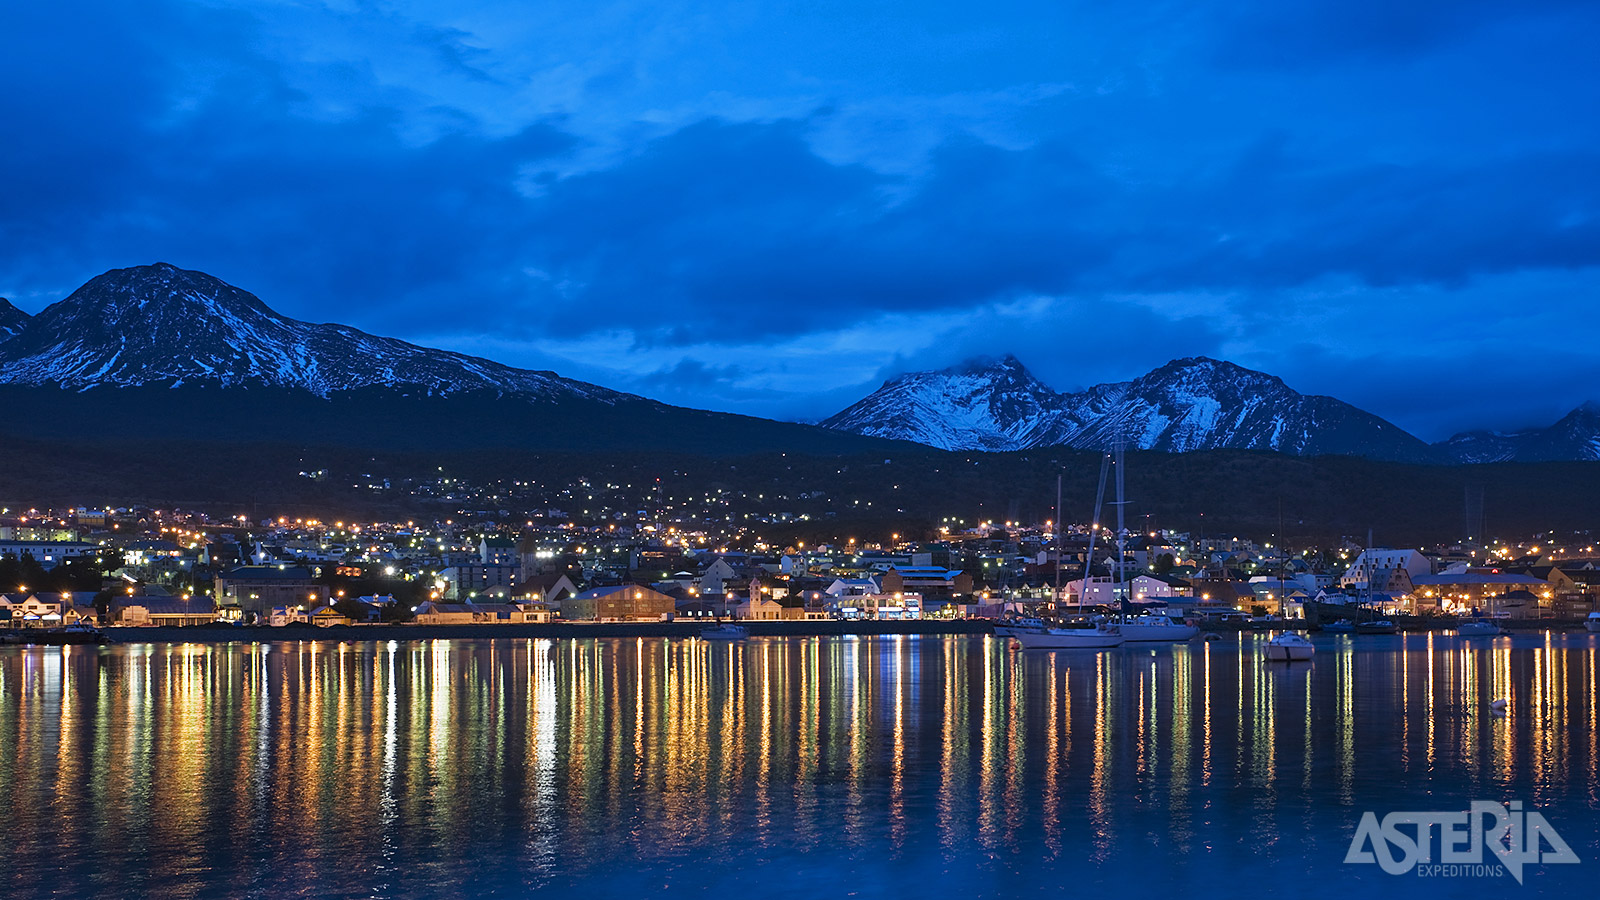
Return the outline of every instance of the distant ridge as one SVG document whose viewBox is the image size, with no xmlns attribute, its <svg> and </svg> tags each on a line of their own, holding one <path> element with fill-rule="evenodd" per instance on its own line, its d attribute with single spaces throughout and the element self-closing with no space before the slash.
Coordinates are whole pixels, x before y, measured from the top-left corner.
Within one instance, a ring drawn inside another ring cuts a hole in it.
<svg viewBox="0 0 1600 900">
<path fill-rule="evenodd" d="M 1035 378 L 1015 356 L 972 358 L 948 369 L 900 374 L 860 401 L 821 422 L 824 426 L 866 435 L 915 441 L 948 450 L 1008 451 L 1054 446 L 1104 450 L 1120 440 L 1140 449 L 1180 452 L 1217 449 L 1271 450 L 1300 456 L 1347 455 L 1401 462 L 1463 463 L 1600 459 L 1600 405 L 1586 404 L 1548 429 L 1508 435 L 1474 431 L 1431 446 L 1388 421 L 1331 397 L 1299 394 L 1277 377 L 1201 356 L 1174 360 L 1132 381 L 1098 385 L 1077 393 L 1058 393 Z"/>
<path fill-rule="evenodd" d="M 895 450 L 895 445 L 812 426 L 678 407 L 556 375 L 373 335 L 339 324 L 310 324 L 279 315 L 257 297 L 207 274 L 161 263 L 107 271 L 30 319 L 8 303 L 0 307 L 0 324 L 9 332 L 0 343 L 0 397 L 11 433 L 65 439 L 147 438 L 282 442 L 380 448 L 641 449 L 723 454 L 773 450 L 831 453 Z"/>
<path fill-rule="evenodd" d="M 898 375 L 865 398 L 814 426 L 678 407 L 569 378 L 365 333 L 345 325 L 307 323 L 279 315 L 258 297 L 205 273 L 158 263 L 108 271 L 32 317 L 0 298 L 0 393 L 13 433 L 70 438 L 132 436 L 334 443 L 352 447 L 670 450 L 724 455 L 764 450 L 839 453 L 931 447 L 949 450 L 1005 451 L 1054 446 L 1096 450 L 1122 440 L 1139 449 L 1178 452 L 1215 449 L 1266 450 L 1301 456 L 1346 455 L 1406 463 L 1600 460 L 1600 405 L 1586 403 L 1548 428 L 1511 433 L 1468 431 L 1431 447 L 1388 421 L 1331 397 L 1299 394 L 1274 376 L 1203 356 L 1175 360 L 1133 380 L 1061 394 L 1038 380 L 1015 356 L 974 358 L 947 369 Z"/>
</svg>

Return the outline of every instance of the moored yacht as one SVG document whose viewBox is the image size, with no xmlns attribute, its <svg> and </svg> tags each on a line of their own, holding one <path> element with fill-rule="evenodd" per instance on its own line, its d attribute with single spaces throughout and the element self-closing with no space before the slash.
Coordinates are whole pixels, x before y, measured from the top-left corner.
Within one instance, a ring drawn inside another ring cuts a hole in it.
<svg viewBox="0 0 1600 900">
<path fill-rule="evenodd" d="M 1267 660 L 1288 662 L 1310 660 L 1314 652 L 1314 645 L 1305 637 L 1296 633 L 1287 631 L 1279 634 L 1266 642 L 1263 646 L 1263 654 Z"/>
<path fill-rule="evenodd" d="M 749 637 L 748 628 L 731 623 L 720 623 L 715 625 L 705 627 L 700 632 L 700 638 L 707 640 L 739 640 Z"/>
<path fill-rule="evenodd" d="M 1197 626 L 1175 620 L 1166 615 L 1153 614 L 1125 617 L 1114 624 L 1127 642 L 1184 641 L 1194 637 L 1200 632 Z"/>
<path fill-rule="evenodd" d="M 1588 631 L 1592 633 L 1600 633 L 1600 612 L 1595 612 L 1588 615 L 1585 621 L 1585 626 Z"/>
<path fill-rule="evenodd" d="M 1459 636 L 1499 636 L 1507 633 L 1499 624 L 1491 620 L 1480 618 L 1475 618 L 1470 620 L 1458 623 L 1456 630 Z"/>
<path fill-rule="evenodd" d="M 994 634 L 998 637 L 1016 637 L 1018 633 L 1025 631 L 1039 631 L 1046 628 L 1045 623 L 1040 618 L 1022 617 L 1002 618 L 994 627 Z"/>
<path fill-rule="evenodd" d="M 1108 649 L 1122 645 L 1126 640 L 1114 627 L 1102 624 L 1093 628 L 1045 628 L 1035 631 L 1020 631 L 1013 635 L 1025 650 Z"/>
</svg>

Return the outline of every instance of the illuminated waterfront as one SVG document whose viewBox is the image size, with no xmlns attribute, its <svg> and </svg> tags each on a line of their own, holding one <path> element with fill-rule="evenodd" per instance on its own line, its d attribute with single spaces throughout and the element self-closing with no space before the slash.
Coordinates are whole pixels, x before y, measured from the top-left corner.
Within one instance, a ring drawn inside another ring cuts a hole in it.
<svg viewBox="0 0 1600 900">
<path fill-rule="evenodd" d="M 121 646 L 0 649 L 0 799 L 9 817 L 0 878 L 16 896 L 378 896 L 699 894 L 732 891 L 781 896 L 1017 896 L 1103 887 L 1138 895 L 1180 886 L 1230 896 L 1243 880 L 1288 880 L 1298 895 L 1343 896 L 1353 889 L 1451 893 L 1579 887 L 1600 864 L 1596 683 L 1600 640 L 1583 633 L 1471 642 L 1443 635 L 1319 639 L 1314 663 L 1264 665 L 1250 634 L 1215 642 L 1097 653 L 1021 654 L 994 637 L 763 638 L 733 644 L 663 639 L 535 640 Z M 1462 809 L 1472 800 L 1522 800 L 1543 811 L 1583 863 L 1529 868 L 1526 879 L 1420 879 L 1342 863 L 1362 811 Z M 1490 700 L 1510 698 L 1507 718 L 1489 715 Z"/>
</svg>

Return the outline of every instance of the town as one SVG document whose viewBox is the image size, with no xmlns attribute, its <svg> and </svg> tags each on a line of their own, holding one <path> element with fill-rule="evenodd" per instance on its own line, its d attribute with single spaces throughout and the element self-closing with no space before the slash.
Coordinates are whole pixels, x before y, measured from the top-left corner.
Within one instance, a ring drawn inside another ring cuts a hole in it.
<svg viewBox="0 0 1600 900">
<path fill-rule="evenodd" d="M 228 624 L 276 627 L 411 623 L 426 625 L 754 620 L 933 620 L 1108 611 L 1126 603 L 1212 622 L 1304 619 L 1308 605 L 1351 604 L 1395 617 L 1486 615 L 1547 625 L 1586 617 L 1600 601 L 1600 553 L 1586 534 L 1530 536 L 1517 542 L 1465 542 L 1422 548 L 1372 548 L 1353 537 L 1328 547 L 1282 547 L 1270 538 L 1157 530 L 1123 534 L 1120 567 L 1115 536 L 1103 526 L 1091 545 L 1091 526 L 1032 522 L 944 520 L 934 538 L 771 544 L 742 523 L 664 524 L 645 510 L 579 525 L 554 507 L 514 523 L 472 516 L 460 521 L 352 522 L 283 517 L 254 520 L 178 510 L 76 507 L 0 511 L 0 629 L 49 629 L 80 625 L 135 627 Z"/>
</svg>

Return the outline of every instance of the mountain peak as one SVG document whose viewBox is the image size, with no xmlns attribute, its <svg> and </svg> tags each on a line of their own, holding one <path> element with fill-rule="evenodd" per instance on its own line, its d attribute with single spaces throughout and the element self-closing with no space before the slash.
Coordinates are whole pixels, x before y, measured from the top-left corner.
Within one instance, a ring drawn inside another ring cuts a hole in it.
<svg viewBox="0 0 1600 900">
<path fill-rule="evenodd" d="M 1028 439 L 1027 432 L 1038 426 L 1059 398 L 1056 393 L 1033 376 L 1013 354 L 1001 357 L 977 356 L 940 370 L 904 373 L 887 381 L 867 399 L 819 423 L 826 427 L 873 436 L 894 435 L 945 449 L 1007 450 Z"/>
<path fill-rule="evenodd" d="M 106 271 L 28 321 L 19 334 L 0 345 L 0 384 L 50 384 L 73 389 L 159 385 L 271 386 L 303 390 L 325 397 L 334 392 L 371 387 L 399 387 L 437 395 L 480 390 L 556 397 L 579 396 L 610 401 L 626 396 L 591 385 L 367 334 L 347 326 L 310 324 L 279 315 L 254 295 L 205 273 L 160 263 Z"/>
<path fill-rule="evenodd" d="M 970 359 L 950 369 L 904 375 L 822 424 L 859 433 L 912 440 L 949 449 L 1013 450 L 1056 445 L 1099 449 L 1123 443 L 1142 449 L 1177 451 L 1223 448 L 1275 450 L 1303 455 L 1346 453 L 1412 460 L 1433 458 L 1427 445 L 1381 419 L 1333 399 L 1298 394 L 1276 377 L 1224 361 L 1200 356 L 1175 359 L 1130 382 L 1099 385 L 1075 394 L 1059 394 L 1036 380 L 1014 357 Z"/>
<path fill-rule="evenodd" d="M 26 313 L 12 305 L 6 298 L 0 297 L 0 341 L 4 341 L 20 332 L 31 317 Z"/>
</svg>

